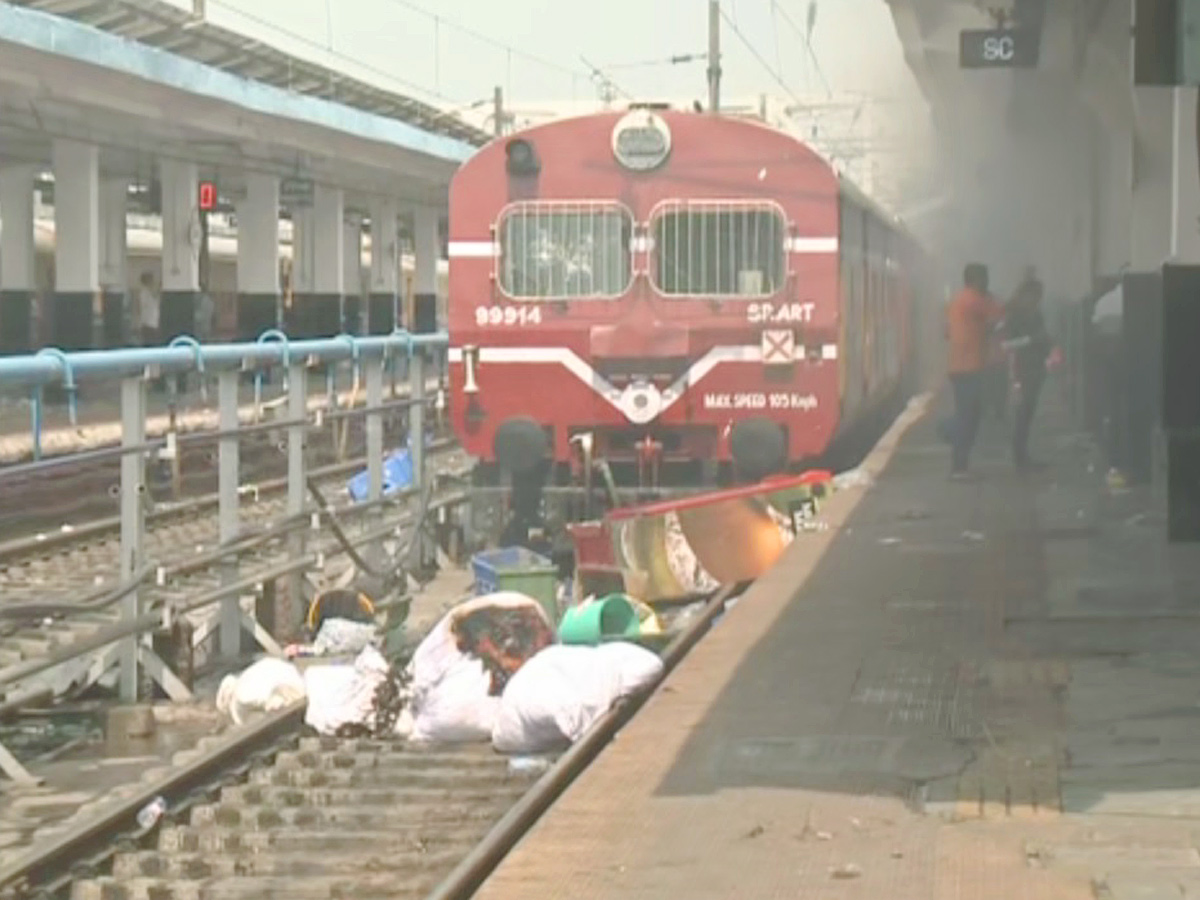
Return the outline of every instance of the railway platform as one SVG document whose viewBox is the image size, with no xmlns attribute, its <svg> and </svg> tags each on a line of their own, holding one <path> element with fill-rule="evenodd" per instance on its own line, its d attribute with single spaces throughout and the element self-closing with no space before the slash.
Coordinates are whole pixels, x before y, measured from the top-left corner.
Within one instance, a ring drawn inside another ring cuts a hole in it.
<svg viewBox="0 0 1200 900">
<path fill-rule="evenodd" d="M 986 422 L 974 460 L 981 478 L 969 485 L 948 482 L 948 449 L 937 440 L 934 413 L 898 422 L 863 465 L 878 476 L 873 486 L 840 492 L 821 511 L 830 528 L 795 543 L 782 563 L 754 584 L 478 890 L 478 900 L 693 897 L 930 900 L 1013 898 L 1143 900 L 1200 896 L 1200 654 L 1200 559 L 1193 549 L 1167 544 L 1150 494 L 1110 492 L 1097 450 L 1068 427 L 1054 396 L 1048 396 L 1034 435 L 1049 471 L 1025 478 L 1012 471 L 1004 426 Z"/>
</svg>

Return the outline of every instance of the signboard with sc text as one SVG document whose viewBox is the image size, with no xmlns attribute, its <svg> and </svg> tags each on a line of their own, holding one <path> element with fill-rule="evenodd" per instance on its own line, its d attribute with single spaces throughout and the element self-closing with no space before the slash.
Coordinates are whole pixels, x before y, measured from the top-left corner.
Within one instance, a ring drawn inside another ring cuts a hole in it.
<svg viewBox="0 0 1200 900">
<path fill-rule="evenodd" d="M 289 209 L 307 208 L 312 206 L 313 202 L 315 189 L 313 180 L 309 178 L 297 177 L 281 178 L 279 193 L 280 204 Z"/>
<path fill-rule="evenodd" d="M 960 69 L 1004 69 L 1037 68 L 1040 46 L 1039 33 L 1031 30 L 1009 28 L 995 29 L 964 30 L 960 34 Z"/>
</svg>

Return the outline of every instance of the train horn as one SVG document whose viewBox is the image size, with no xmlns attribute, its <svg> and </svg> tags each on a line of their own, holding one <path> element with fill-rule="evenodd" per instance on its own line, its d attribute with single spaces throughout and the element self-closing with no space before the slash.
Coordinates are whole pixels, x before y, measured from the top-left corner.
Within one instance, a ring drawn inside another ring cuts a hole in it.
<svg viewBox="0 0 1200 900">
<path fill-rule="evenodd" d="M 463 359 L 465 371 L 463 394 L 476 394 L 479 390 L 476 374 L 476 367 L 478 362 L 479 348 L 475 346 L 463 346 Z"/>
</svg>

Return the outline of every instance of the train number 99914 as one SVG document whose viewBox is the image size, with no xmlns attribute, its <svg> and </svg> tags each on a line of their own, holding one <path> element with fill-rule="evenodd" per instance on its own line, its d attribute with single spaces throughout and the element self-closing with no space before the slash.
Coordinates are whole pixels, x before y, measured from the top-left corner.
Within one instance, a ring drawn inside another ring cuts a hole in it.
<svg viewBox="0 0 1200 900">
<path fill-rule="evenodd" d="M 542 324 L 542 311 L 540 307 L 532 305 L 528 306 L 480 306 L 476 308 L 476 321 L 478 326 L 521 326 Z"/>
</svg>

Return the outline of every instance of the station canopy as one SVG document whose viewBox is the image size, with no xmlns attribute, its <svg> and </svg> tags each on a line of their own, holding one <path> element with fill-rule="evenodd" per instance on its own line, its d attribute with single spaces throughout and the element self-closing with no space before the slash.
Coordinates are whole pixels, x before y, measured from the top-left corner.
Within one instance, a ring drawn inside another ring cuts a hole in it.
<svg viewBox="0 0 1200 900">
<path fill-rule="evenodd" d="M 427 103 L 380 88 L 330 68 L 295 57 L 264 42 L 194 18 L 191 12 L 159 0 L 8 0 L 13 4 L 69 19 L 233 74 L 300 94 L 313 96 L 402 122 L 480 147 L 491 139 L 491 134 Z"/>
</svg>

